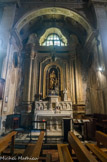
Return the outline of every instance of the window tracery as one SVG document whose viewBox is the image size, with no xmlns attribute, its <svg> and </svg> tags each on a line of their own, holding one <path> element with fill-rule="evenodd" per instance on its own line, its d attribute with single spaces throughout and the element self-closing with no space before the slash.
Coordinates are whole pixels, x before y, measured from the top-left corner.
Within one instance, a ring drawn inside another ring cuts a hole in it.
<svg viewBox="0 0 107 162">
<path fill-rule="evenodd" d="M 66 45 L 63 41 L 56 33 L 51 33 L 53 34 L 49 34 L 47 38 L 46 38 L 42 44 L 42 46 L 66 46 Z"/>
</svg>

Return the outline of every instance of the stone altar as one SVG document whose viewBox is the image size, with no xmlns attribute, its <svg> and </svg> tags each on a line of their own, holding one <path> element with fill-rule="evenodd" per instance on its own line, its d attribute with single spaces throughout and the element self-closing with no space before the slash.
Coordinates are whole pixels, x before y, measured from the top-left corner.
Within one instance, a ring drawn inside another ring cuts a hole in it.
<svg viewBox="0 0 107 162">
<path fill-rule="evenodd" d="M 35 105 L 34 118 L 35 122 L 37 119 L 37 121 L 41 120 L 40 121 L 46 120 L 48 125 L 47 131 L 48 133 L 48 135 L 61 135 L 62 137 L 63 133 L 63 126 L 61 125 L 63 125 L 62 121 L 63 123 L 63 118 L 71 118 L 72 120 L 73 116 L 72 103 L 71 101 L 58 101 L 58 96 L 54 95 L 50 96 L 47 97 L 49 97 L 49 101 L 35 101 Z M 38 129 L 42 129 L 43 126 L 40 124 L 34 124 L 34 128 Z M 72 122 L 71 124 L 71 131 L 72 129 Z M 54 108 L 52 104 L 54 104 L 55 107 Z M 44 126 L 45 128 L 45 125 Z"/>
</svg>

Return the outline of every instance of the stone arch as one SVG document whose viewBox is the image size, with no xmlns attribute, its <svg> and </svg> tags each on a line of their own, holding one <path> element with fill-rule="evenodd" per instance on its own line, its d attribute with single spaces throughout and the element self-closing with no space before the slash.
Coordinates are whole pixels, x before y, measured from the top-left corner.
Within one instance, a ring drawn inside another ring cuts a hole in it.
<svg viewBox="0 0 107 162">
<path fill-rule="evenodd" d="M 25 14 L 26 15 L 22 16 L 21 20 L 20 18 L 19 20 L 16 24 L 15 26 L 15 30 L 19 35 L 20 31 L 24 26 L 25 25 L 30 21 L 39 16 L 47 15 L 51 14 L 50 15 L 54 14 L 63 15 L 67 17 L 71 18 L 76 21 L 83 26 L 83 27 L 87 32 L 87 33 L 89 36 L 92 30 L 92 28 L 88 21 L 82 16 L 76 12 L 75 11 L 64 8 L 56 7 L 51 7 L 47 8 L 44 8 L 36 10 L 34 10 Z"/>
</svg>

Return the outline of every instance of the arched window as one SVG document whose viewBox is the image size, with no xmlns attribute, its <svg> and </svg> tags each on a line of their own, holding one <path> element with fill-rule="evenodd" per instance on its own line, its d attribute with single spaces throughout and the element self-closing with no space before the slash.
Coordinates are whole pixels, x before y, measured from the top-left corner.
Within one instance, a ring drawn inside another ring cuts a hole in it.
<svg viewBox="0 0 107 162">
<path fill-rule="evenodd" d="M 48 35 L 48 36 L 42 44 L 42 46 L 66 46 L 64 42 L 62 40 L 57 34 L 53 33 L 51 34 Z"/>
</svg>

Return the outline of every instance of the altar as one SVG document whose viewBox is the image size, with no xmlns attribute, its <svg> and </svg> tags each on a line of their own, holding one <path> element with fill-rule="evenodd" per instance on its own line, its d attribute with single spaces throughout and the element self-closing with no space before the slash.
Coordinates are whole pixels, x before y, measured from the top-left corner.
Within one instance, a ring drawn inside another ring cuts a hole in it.
<svg viewBox="0 0 107 162">
<path fill-rule="evenodd" d="M 63 118 L 68 118 L 72 119 L 73 117 L 72 102 L 70 101 L 60 101 L 58 100 L 58 96 L 54 95 L 53 96 L 49 96 L 49 100 L 47 101 L 35 101 L 35 105 L 34 118 L 35 121 L 47 121 L 47 125 L 48 125 L 47 129 L 48 135 L 61 135 L 62 137 L 63 133 Z M 42 124 L 34 124 L 34 128 L 37 129 L 41 129 L 45 128 L 45 124 L 44 126 L 44 128 Z M 72 121 L 71 123 L 71 131 L 72 129 Z"/>
<path fill-rule="evenodd" d="M 53 64 L 46 65 L 45 69 L 44 67 L 43 80 L 43 86 L 42 88 L 40 84 L 41 89 L 40 90 L 40 94 L 42 94 L 42 99 L 38 101 L 35 101 L 34 120 L 35 121 L 46 121 L 47 123 L 47 128 L 45 128 L 45 124 L 41 123 L 35 123 L 34 125 L 34 129 L 47 129 L 47 134 L 56 136 L 58 135 L 63 136 L 63 119 L 66 118 L 72 119 L 73 117 L 72 101 L 70 100 L 70 96 L 68 101 L 68 90 L 63 84 L 63 73 L 60 66 L 56 64 L 52 63 Z M 71 124 L 71 130 L 72 128 L 72 122 Z"/>
</svg>

